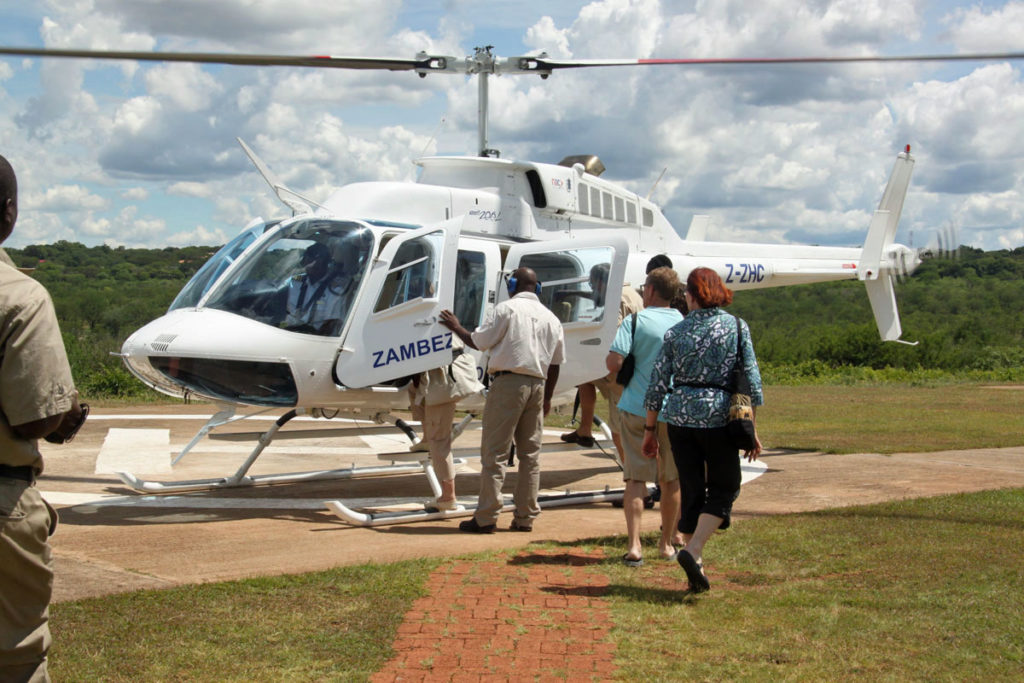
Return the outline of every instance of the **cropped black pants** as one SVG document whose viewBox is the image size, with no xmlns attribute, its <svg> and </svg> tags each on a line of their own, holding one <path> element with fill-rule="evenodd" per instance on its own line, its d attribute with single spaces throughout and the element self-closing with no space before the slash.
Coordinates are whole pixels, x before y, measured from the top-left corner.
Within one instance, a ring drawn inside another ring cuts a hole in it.
<svg viewBox="0 0 1024 683">
<path fill-rule="evenodd" d="M 730 524 L 732 505 L 739 495 L 742 476 L 740 466 L 739 450 L 733 445 L 726 427 L 708 428 L 682 427 L 668 424 L 668 433 L 673 455 L 679 475 L 682 508 L 678 529 L 683 534 L 693 534 L 699 517 L 704 512 L 724 519 L 719 529 L 726 529 Z"/>
</svg>

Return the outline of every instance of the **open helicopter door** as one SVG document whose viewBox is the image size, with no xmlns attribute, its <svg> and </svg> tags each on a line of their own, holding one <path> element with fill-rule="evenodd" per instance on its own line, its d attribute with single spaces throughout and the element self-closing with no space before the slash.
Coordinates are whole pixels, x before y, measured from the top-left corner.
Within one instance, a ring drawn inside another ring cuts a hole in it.
<svg viewBox="0 0 1024 683">
<path fill-rule="evenodd" d="M 567 362 L 560 368 L 557 391 L 567 391 L 580 384 L 600 378 L 607 374 L 605 360 L 618 326 L 618 312 L 628 253 L 627 241 L 618 237 L 589 238 L 516 244 L 508 250 L 503 271 L 509 274 L 522 265 L 535 271 L 541 284 L 540 300 L 562 321 L 565 337 Z M 499 294 L 499 300 L 508 297 L 503 287 Z"/>
<path fill-rule="evenodd" d="M 380 384 L 448 364 L 452 359 L 452 333 L 438 322 L 440 310 L 453 307 L 456 256 L 461 222 L 457 219 L 442 224 L 384 237 L 385 243 L 371 265 L 337 357 L 334 376 L 344 386 L 358 388 Z"/>
</svg>

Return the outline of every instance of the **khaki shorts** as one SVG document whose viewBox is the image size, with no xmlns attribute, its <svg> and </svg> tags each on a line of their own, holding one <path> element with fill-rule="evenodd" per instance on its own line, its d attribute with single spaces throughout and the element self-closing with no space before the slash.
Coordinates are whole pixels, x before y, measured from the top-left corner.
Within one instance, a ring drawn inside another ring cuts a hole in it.
<svg viewBox="0 0 1024 683">
<path fill-rule="evenodd" d="M 659 457 L 655 460 L 644 457 L 641 452 L 646 419 L 623 411 L 621 417 L 621 437 L 623 449 L 623 481 L 664 482 L 671 482 L 679 479 L 668 436 L 666 423 L 658 422 L 657 432 L 659 447 Z"/>
<path fill-rule="evenodd" d="M 621 427 L 620 412 L 617 407 L 617 404 L 621 398 L 624 387 L 615 382 L 613 374 L 592 382 L 592 383 L 608 401 L 609 405 L 609 414 L 608 425 L 612 433 L 617 434 L 621 434 Z"/>
</svg>

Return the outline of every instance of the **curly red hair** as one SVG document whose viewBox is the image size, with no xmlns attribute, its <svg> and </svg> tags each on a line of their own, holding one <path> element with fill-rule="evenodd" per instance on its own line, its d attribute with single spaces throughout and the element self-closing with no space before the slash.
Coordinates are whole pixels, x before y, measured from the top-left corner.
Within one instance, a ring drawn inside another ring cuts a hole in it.
<svg viewBox="0 0 1024 683">
<path fill-rule="evenodd" d="M 687 279 L 686 289 L 701 308 L 719 307 L 729 305 L 733 299 L 733 292 L 726 287 L 717 272 L 709 268 L 700 267 L 691 271 Z"/>
</svg>

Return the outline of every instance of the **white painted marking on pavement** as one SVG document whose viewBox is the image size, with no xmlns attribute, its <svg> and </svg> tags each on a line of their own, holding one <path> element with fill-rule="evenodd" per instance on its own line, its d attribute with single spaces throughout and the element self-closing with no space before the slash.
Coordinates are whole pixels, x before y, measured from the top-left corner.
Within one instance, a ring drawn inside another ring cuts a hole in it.
<svg viewBox="0 0 1024 683">
<path fill-rule="evenodd" d="M 128 472 L 171 473 L 169 429 L 132 429 L 110 428 L 97 456 L 94 470 L 96 474 L 113 474 L 124 471 Z"/>
</svg>

